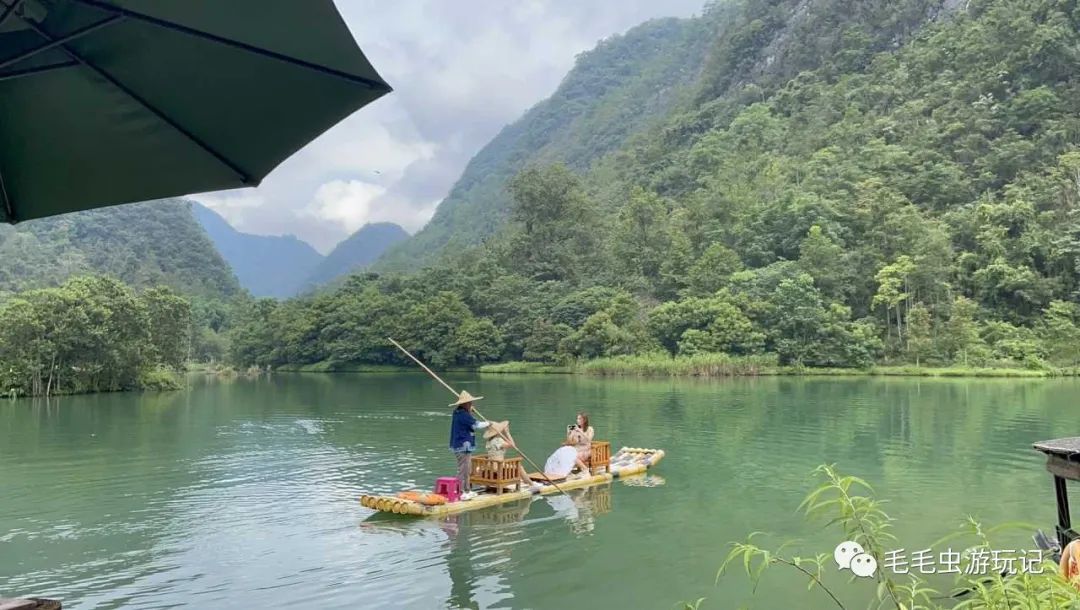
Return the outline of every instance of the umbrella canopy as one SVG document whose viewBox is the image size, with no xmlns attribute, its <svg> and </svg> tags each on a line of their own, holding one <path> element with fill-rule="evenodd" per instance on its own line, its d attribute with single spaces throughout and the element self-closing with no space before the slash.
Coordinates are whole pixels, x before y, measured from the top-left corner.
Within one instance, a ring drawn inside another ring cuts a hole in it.
<svg viewBox="0 0 1080 610">
<path fill-rule="evenodd" d="M 342 119 L 391 90 L 360 51 L 331 0 L 0 0 L 0 219 L 10 223 L 84 209 L 191 193 L 256 185 L 283 160 Z"/>
</svg>

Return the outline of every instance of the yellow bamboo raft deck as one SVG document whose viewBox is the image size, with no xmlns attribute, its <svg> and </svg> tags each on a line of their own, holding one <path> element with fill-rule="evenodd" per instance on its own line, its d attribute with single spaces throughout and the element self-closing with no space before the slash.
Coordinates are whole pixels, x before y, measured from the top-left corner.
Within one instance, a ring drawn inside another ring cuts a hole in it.
<svg viewBox="0 0 1080 610">
<path fill-rule="evenodd" d="M 362 506 L 383 512 L 406 515 L 428 517 L 447 515 L 480 509 L 527 498 L 534 495 L 532 491 L 526 489 L 517 491 L 509 491 L 499 494 L 492 492 L 482 492 L 471 500 L 453 502 L 440 505 L 428 505 L 394 496 L 370 495 L 362 495 L 360 501 Z M 571 477 L 556 481 L 558 488 L 550 484 L 542 484 L 540 489 L 535 494 L 542 495 L 557 493 L 561 490 L 576 489 L 609 482 L 615 479 L 643 473 L 663 459 L 665 452 L 660 449 L 624 448 L 612 457 L 606 472 L 600 473 L 587 477 Z"/>
</svg>

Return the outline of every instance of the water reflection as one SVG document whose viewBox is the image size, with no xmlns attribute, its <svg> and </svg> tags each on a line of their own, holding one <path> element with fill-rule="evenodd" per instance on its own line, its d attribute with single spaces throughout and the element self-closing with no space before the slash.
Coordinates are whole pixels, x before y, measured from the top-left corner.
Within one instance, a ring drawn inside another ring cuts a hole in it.
<svg viewBox="0 0 1080 610">
<path fill-rule="evenodd" d="M 447 535 L 447 541 L 446 546 L 448 550 L 445 556 L 447 569 L 451 582 L 449 596 L 446 601 L 447 606 L 453 608 L 479 608 L 473 594 L 476 583 L 476 572 L 474 567 L 473 550 L 473 536 L 466 532 L 462 534 L 459 520 L 455 518 L 442 523 L 442 529 Z"/>
<path fill-rule="evenodd" d="M 420 519 L 378 512 L 368 515 L 360 524 L 361 530 L 373 536 L 390 535 L 403 540 L 393 547 L 409 547 L 411 540 L 429 540 L 432 532 L 441 533 L 442 542 L 436 545 L 432 559 L 443 566 L 450 582 L 446 597 L 439 602 L 449 608 L 476 608 L 498 606 L 498 601 L 518 598 L 512 575 L 536 565 L 535 545 L 548 543 L 553 534 L 550 526 L 564 524 L 575 538 L 592 536 L 596 530 L 597 518 L 613 511 L 612 484 L 602 485 L 525 499 L 483 509 L 435 518 Z M 639 485 L 645 477 L 637 477 Z"/>
<path fill-rule="evenodd" d="M 666 479 L 658 475 L 648 474 L 641 474 L 621 479 L 621 483 L 624 485 L 634 487 L 658 487 L 666 484 Z"/>
<path fill-rule="evenodd" d="M 594 530 L 597 516 L 610 512 L 612 507 L 611 490 L 610 484 L 583 489 L 571 490 L 564 494 L 552 494 L 544 498 L 554 511 L 557 517 L 564 519 L 569 523 L 574 534 L 580 537 L 591 534 Z"/>
</svg>

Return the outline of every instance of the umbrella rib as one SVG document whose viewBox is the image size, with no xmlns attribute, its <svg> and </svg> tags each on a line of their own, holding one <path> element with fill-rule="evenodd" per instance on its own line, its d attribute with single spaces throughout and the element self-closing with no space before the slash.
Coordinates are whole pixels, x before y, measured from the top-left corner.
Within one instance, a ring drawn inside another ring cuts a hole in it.
<svg viewBox="0 0 1080 610">
<path fill-rule="evenodd" d="M 193 28 L 174 22 L 155 17 L 97 0 L 72 0 L 78 3 L 122 15 L 140 21 L 225 45 L 242 49 L 246 51 L 337 77 L 355 83 L 362 84 L 373 90 L 389 92 L 393 89 L 386 83 L 353 74 L 293 57 Z"/>
<path fill-rule="evenodd" d="M 13 4 L 9 5 L 5 2 L 0 2 L 4 5 L 5 9 L 0 15 L 0 26 L 17 10 L 24 0 L 15 0 Z"/>
<path fill-rule="evenodd" d="M 15 216 L 14 210 L 6 189 L 2 172 L 0 172 L 0 197 L 3 201 L 5 214 L 6 216 L 5 221 L 11 224 L 15 224 L 18 220 Z"/>
<path fill-rule="evenodd" d="M 59 48 L 74 60 L 107 81 L 126 95 L 135 101 L 162 121 L 184 136 L 233 172 L 238 176 L 243 184 L 248 185 L 256 184 L 248 174 L 222 154 L 209 145 L 200 138 L 180 125 L 161 110 L 140 96 L 103 69 L 83 57 L 65 44 L 60 44 Z M 54 40 L 53 36 L 31 21 L 21 20 L 28 26 L 34 30 L 41 36 L 49 40 Z"/>
<path fill-rule="evenodd" d="M 61 69 L 78 66 L 78 62 L 72 60 L 70 61 L 60 62 L 36 67 L 23 69 L 6 71 L 0 71 L 0 81 L 10 80 L 33 75 L 56 70 Z"/>
<path fill-rule="evenodd" d="M 80 38 L 124 19 L 123 15 L 115 15 L 58 38 L 48 37 L 39 31 L 39 35 L 48 39 L 47 43 L 29 50 L 10 58 L 0 60 L 0 69 L 19 63 L 34 56 L 62 45 L 67 42 Z M 21 21 L 27 22 L 19 17 L 15 17 Z"/>
<path fill-rule="evenodd" d="M 4 181 L 2 171 L 0 171 L 0 198 L 3 202 L 6 223 L 13 223 L 17 222 L 14 212 L 13 205 L 8 195 Z M 3 0 L 4 9 L 0 16 L 0 26 L 2 26 L 10 16 L 12 16 L 24 0 L 15 0 L 12 4 L 8 4 Z"/>
</svg>

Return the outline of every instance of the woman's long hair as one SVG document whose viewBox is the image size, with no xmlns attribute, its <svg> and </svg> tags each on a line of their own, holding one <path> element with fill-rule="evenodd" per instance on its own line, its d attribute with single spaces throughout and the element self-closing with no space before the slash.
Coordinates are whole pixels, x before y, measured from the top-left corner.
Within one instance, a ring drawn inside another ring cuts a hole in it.
<svg viewBox="0 0 1080 610">
<path fill-rule="evenodd" d="M 578 416 L 582 418 L 583 423 L 582 430 L 583 432 L 588 430 L 590 426 L 589 421 L 589 417 L 587 413 L 583 411 L 578 412 Z"/>
</svg>

